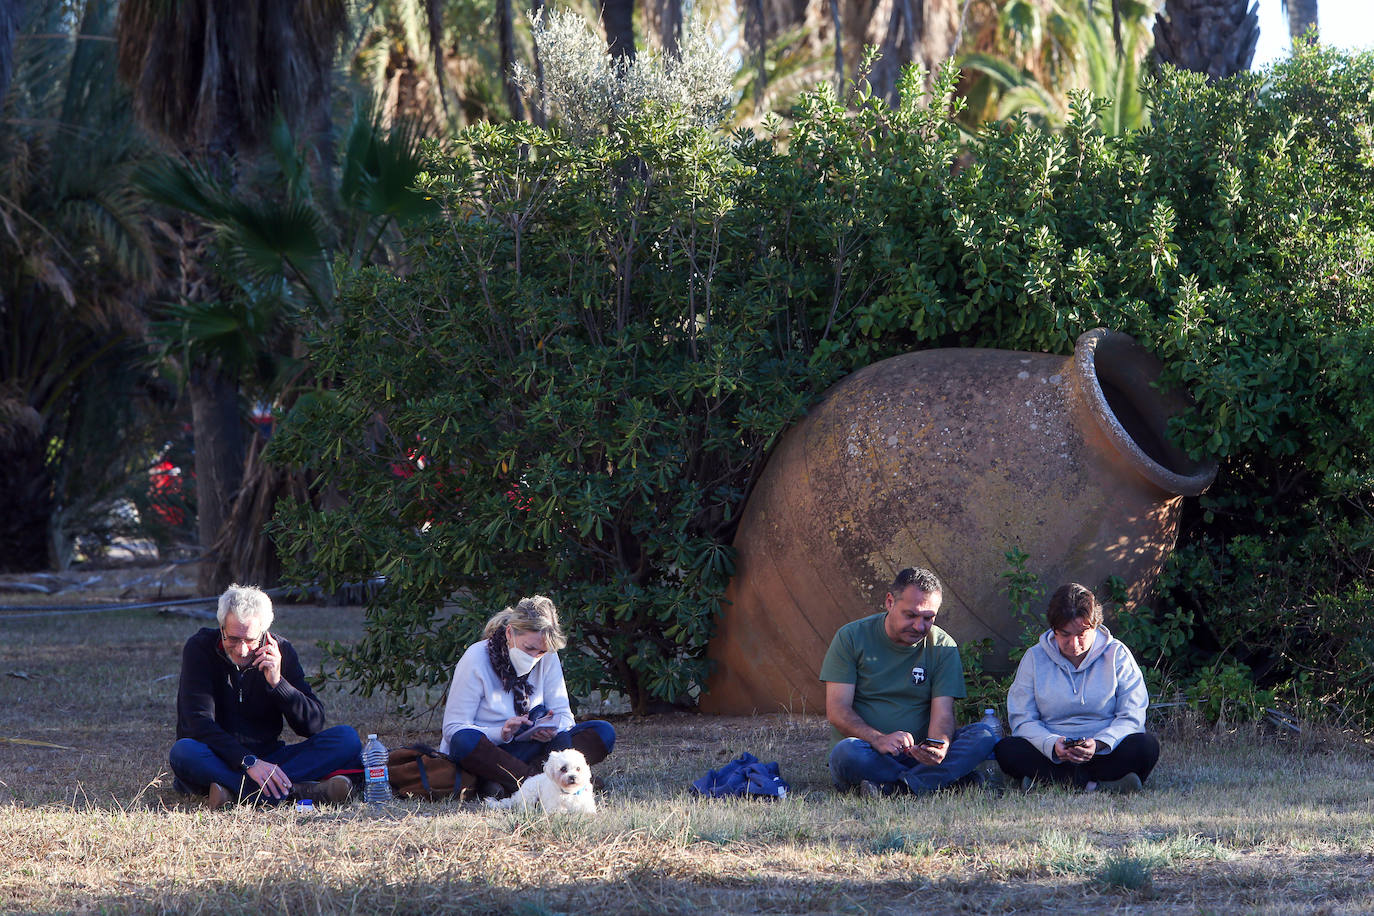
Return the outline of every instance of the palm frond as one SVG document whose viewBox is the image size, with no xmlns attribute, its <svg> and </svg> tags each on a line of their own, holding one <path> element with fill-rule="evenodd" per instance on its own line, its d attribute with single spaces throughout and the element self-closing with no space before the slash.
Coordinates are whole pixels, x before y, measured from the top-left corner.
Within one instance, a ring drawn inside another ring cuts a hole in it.
<svg viewBox="0 0 1374 916">
<path fill-rule="evenodd" d="M 5 96 L 13 69 L 13 46 L 18 20 L 18 0 L 0 0 L 0 101 Z"/>
<path fill-rule="evenodd" d="M 356 109 L 347 133 L 340 170 L 339 195 L 342 204 L 360 209 L 372 217 L 387 217 L 402 223 L 425 218 L 438 212 L 437 204 L 413 188 L 423 163 L 420 150 L 421 132 L 417 123 L 410 119 L 397 119 L 389 128 L 383 127 L 381 111 L 360 109 Z"/>
<path fill-rule="evenodd" d="M 309 284 L 313 297 L 324 298 L 326 287 L 322 271 L 328 268 L 328 253 L 324 238 L 326 229 L 318 211 L 309 200 L 290 200 L 283 203 L 260 199 L 234 200 L 219 223 L 237 261 L 245 267 L 250 278 L 257 282 L 265 282 L 278 275 L 297 273 Z"/>
<path fill-rule="evenodd" d="M 165 157 L 142 164 L 134 173 L 134 182 L 150 200 L 168 207 L 187 212 L 213 224 L 229 204 L 230 195 L 213 175 L 195 163 L 175 158 Z"/>
</svg>

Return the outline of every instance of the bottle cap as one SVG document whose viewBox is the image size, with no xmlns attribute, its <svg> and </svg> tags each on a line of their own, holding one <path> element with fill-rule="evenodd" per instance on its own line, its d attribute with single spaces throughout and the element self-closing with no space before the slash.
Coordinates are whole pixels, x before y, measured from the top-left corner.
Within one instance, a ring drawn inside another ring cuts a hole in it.
<svg viewBox="0 0 1374 916">
<path fill-rule="evenodd" d="M 314 809 L 313 800 L 306 798 L 308 799 L 299 799 L 296 803 L 296 809 L 299 811 L 313 811 Z"/>
<path fill-rule="evenodd" d="M 374 740 L 377 738 L 377 734 L 370 734 L 369 733 L 368 738 L 369 741 Z"/>
</svg>

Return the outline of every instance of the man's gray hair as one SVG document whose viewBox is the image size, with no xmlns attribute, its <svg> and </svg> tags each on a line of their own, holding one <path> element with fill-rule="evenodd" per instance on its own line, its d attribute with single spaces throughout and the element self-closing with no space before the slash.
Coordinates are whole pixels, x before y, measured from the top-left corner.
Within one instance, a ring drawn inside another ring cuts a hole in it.
<svg viewBox="0 0 1374 916">
<path fill-rule="evenodd" d="M 217 618 L 222 629 L 227 618 L 231 614 L 246 625 L 260 624 L 260 633 L 269 630 L 274 620 L 272 603 L 268 595 L 260 588 L 233 584 L 218 599 Z"/>
<path fill-rule="evenodd" d="M 942 587 L 940 581 L 934 572 L 922 567 L 907 567 L 898 572 L 889 591 L 895 596 L 899 596 L 908 588 L 914 587 L 927 594 L 942 594 Z"/>
</svg>

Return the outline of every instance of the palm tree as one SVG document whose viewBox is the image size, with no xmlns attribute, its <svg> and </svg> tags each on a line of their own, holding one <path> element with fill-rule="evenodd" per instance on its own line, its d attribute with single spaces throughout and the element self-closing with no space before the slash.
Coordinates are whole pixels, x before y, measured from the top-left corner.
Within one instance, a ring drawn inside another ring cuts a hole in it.
<svg viewBox="0 0 1374 916">
<path fill-rule="evenodd" d="M 212 245 L 221 259 L 220 295 L 214 300 L 180 302 L 155 329 L 155 336 L 186 365 L 213 364 L 223 367 L 255 401 L 271 405 L 275 412 L 290 410 L 298 396 L 316 385 L 309 366 L 299 360 L 305 329 L 333 319 L 336 254 L 353 269 L 367 263 L 398 264 L 402 257 L 401 226 L 434 215 L 436 204 L 412 188 L 421 167 L 419 130 L 404 118 L 385 127 L 383 113 L 358 107 L 343 132 L 338 162 L 312 170 L 309 155 L 280 118 L 272 129 L 270 150 L 229 181 L 183 159 L 168 159 L 140 170 L 139 185 L 157 203 L 196 217 L 213 232 Z M 307 475 L 265 465 L 260 459 L 265 440 L 254 436 L 247 450 L 241 489 L 211 548 L 213 579 L 273 583 L 281 570 L 276 553 L 262 531 L 281 495 L 308 500 Z"/>
<path fill-rule="evenodd" d="M 13 42 L 18 20 L 19 0 L 0 0 L 0 102 L 3 99 L 11 77 L 13 62 Z"/>
<path fill-rule="evenodd" d="M 125 412 L 134 401 L 131 390 L 116 393 L 117 380 L 137 380 L 129 368 L 141 354 L 143 319 L 138 305 L 157 279 L 157 259 L 151 224 L 131 183 L 132 168 L 150 153 L 128 115 L 128 95 L 110 83 L 112 2 L 91 0 L 78 5 L 31 4 L 18 32 L 10 86 L 0 109 L 0 290 L 0 568 L 31 569 L 64 565 L 70 554 L 71 526 L 91 514 L 123 479 L 134 424 Z M 73 471 L 81 443 L 99 426 L 99 458 Z"/>
<path fill-rule="evenodd" d="M 793 0 L 749 0 L 753 11 L 745 13 L 745 19 L 755 18 L 762 24 L 751 32 L 754 49 L 770 45 L 779 37 L 802 28 L 817 36 L 811 54 L 816 55 L 823 44 L 833 43 L 837 70 L 844 70 L 843 79 L 857 78 L 864 48 L 879 47 L 879 53 L 867 74 L 869 86 L 876 95 L 895 102 L 897 78 L 904 67 L 914 62 L 926 68 L 928 89 L 938 69 L 954 57 L 967 0 L 891 0 L 890 4 L 873 0 L 832 0 L 824 5 Z"/>
<path fill-rule="evenodd" d="M 1290 37 L 1291 41 L 1295 44 L 1306 35 L 1310 28 L 1314 36 L 1318 34 L 1318 0 L 1284 0 L 1282 6 L 1287 17 Z"/>
<path fill-rule="evenodd" d="M 1150 52 L 1148 18 L 1152 10 L 1139 0 L 1119 0 L 1122 16 L 1113 23 L 1107 5 L 1097 5 L 1091 0 L 1015 0 L 1003 6 L 995 23 L 982 23 L 966 42 L 973 48 L 959 57 L 967 106 L 961 120 L 972 130 L 987 121 L 1025 112 L 1053 125 L 1062 124 L 1069 111 L 1069 93 L 1078 89 L 1110 103 L 1097 116 L 1103 132 L 1114 136 L 1143 125 L 1146 116 L 1145 99 L 1139 88 L 1140 65 Z"/>
<path fill-rule="evenodd" d="M 1155 61 L 1160 64 L 1171 64 L 1179 68 L 1206 74 L 1210 80 L 1220 80 L 1250 68 L 1259 34 L 1257 13 L 1250 0 L 1165 0 L 1155 22 Z"/>
<path fill-rule="evenodd" d="M 257 150 L 278 113 L 291 125 L 305 126 L 320 136 L 327 132 L 332 65 L 347 16 L 346 0 L 319 0 L 309 3 L 280 0 L 123 0 L 119 8 L 117 28 L 119 75 L 133 90 L 135 113 L 144 124 L 212 176 L 233 183 L 239 155 Z M 228 517 L 242 478 L 244 455 L 239 380 L 227 366 L 211 356 L 194 361 L 188 368 L 195 440 L 195 464 L 199 538 L 203 550 L 214 543 Z M 216 257 L 211 235 L 193 220 L 180 225 L 180 300 L 192 303 L 220 302 L 228 293 L 203 266 Z M 219 588 L 209 564 L 201 564 L 200 587 L 208 591 Z"/>
</svg>

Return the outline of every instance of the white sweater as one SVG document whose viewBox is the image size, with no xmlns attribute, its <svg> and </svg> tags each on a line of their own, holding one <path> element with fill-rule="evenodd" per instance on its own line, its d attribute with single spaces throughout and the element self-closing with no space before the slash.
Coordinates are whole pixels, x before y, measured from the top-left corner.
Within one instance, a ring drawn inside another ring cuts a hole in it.
<svg viewBox="0 0 1374 916">
<path fill-rule="evenodd" d="M 504 688 L 490 661 L 487 640 L 482 640 L 468 648 L 456 666 L 443 717 L 441 751 L 447 754 L 452 736 L 461 729 L 476 728 L 484 732 L 493 743 L 500 744 L 502 728 L 507 720 L 516 715 L 513 693 Z M 543 704 L 555 715 L 553 726 L 557 731 L 567 730 L 575 724 L 569 701 L 560 661 L 556 652 L 549 652 L 540 658 L 528 675 L 529 692 L 528 701 L 529 708 Z"/>
</svg>

